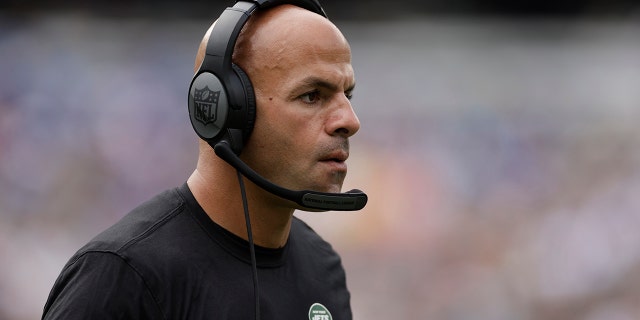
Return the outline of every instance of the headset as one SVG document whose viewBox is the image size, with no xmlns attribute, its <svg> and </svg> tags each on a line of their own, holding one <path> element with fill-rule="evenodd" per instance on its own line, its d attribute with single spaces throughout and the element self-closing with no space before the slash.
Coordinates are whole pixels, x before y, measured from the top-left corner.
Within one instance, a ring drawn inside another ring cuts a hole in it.
<svg viewBox="0 0 640 320">
<path fill-rule="evenodd" d="M 306 190 L 297 191 L 284 188 L 274 184 L 261 176 L 242 161 L 239 156 L 245 143 L 251 134 L 254 125 L 256 113 L 256 100 L 251 82 L 247 74 L 238 66 L 232 62 L 232 54 L 240 31 L 251 15 L 258 9 L 264 9 L 284 4 L 292 4 L 326 17 L 326 13 L 317 0 L 254 0 L 250 1 L 237 1 L 235 5 L 226 9 L 221 15 L 212 29 L 207 43 L 205 56 L 190 85 L 188 99 L 188 108 L 191 123 L 197 135 L 208 143 L 214 150 L 216 154 L 257 185 L 265 190 L 282 198 L 295 202 L 304 209 L 311 211 L 325 211 L 329 210 L 344 211 L 360 210 L 366 205 L 368 198 L 364 192 L 356 189 L 343 193 L 329 193 Z"/>
</svg>

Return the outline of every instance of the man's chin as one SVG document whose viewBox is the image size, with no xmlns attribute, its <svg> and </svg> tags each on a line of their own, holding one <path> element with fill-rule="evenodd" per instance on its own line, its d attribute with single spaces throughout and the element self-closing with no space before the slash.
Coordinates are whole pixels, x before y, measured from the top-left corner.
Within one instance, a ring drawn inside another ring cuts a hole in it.
<svg viewBox="0 0 640 320">
<path fill-rule="evenodd" d="M 341 193 L 342 188 L 342 184 L 332 184 L 328 186 L 314 188 L 312 189 L 307 189 L 309 190 L 318 192 L 329 193 Z"/>
</svg>

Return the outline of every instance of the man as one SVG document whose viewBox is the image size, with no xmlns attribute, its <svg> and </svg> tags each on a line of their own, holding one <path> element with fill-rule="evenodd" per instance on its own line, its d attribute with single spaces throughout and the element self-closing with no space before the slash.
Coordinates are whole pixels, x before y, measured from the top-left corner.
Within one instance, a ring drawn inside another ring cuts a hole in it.
<svg viewBox="0 0 640 320">
<path fill-rule="evenodd" d="M 246 193 L 240 191 L 237 170 L 217 156 L 209 143 L 201 140 L 197 167 L 183 186 L 165 192 L 137 208 L 85 246 L 71 258 L 56 282 L 44 309 L 43 319 L 261 319 L 351 319 L 350 298 L 340 257 L 314 231 L 292 215 L 295 209 L 305 207 L 275 195 L 243 178 Z M 293 5 L 284 4 L 253 13 L 236 42 L 232 60 L 248 74 L 255 92 L 256 106 L 255 125 L 240 154 L 242 161 L 268 180 L 286 189 L 339 193 L 347 170 L 348 138 L 357 132 L 360 125 L 349 101 L 355 83 L 349 45 L 338 29 L 323 16 Z M 204 58 L 213 25 L 202 40 L 196 59 L 196 71 Z M 252 270 L 252 254 L 255 258 L 258 270 Z M 244 214 L 250 215 L 250 232 Z M 255 242 L 255 253 L 250 250 Z"/>
</svg>

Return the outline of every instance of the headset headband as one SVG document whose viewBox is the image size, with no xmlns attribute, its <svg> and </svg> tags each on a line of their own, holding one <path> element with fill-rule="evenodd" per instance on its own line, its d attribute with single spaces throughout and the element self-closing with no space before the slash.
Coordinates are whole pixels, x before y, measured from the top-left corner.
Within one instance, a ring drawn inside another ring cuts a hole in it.
<svg viewBox="0 0 640 320">
<path fill-rule="evenodd" d="M 327 17 L 326 13 L 317 0 L 301 0 L 297 1 L 287 0 L 255 0 L 253 1 L 237 1 L 235 5 L 226 9 L 218 19 L 209 37 L 206 49 L 205 57 L 199 71 L 209 70 L 214 72 L 219 71 L 218 75 L 231 71 L 231 60 L 236 41 L 243 26 L 254 11 L 258 9 L 264 9 L 286 4 L 291 4 L 308 10 L 323 16 Z"/>
</svg>

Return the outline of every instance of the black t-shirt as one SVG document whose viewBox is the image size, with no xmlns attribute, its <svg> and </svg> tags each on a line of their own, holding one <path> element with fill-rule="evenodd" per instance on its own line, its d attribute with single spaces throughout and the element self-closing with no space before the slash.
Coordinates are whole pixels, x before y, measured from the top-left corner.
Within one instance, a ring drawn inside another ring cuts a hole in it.
<svg viewBox="0 0 640 320">
<path fill-rule="evenodd" d="M 255 299 L 248 242 L 232 234 L 213 222 L 195 200 L 187 185 L 166 191 L 135 209 L 114 225 L 99 235 L 78 251 L 65 266 L 55 283 L 44 309 L 43 319 L 253 319 Z M 261 319 L 347 319 L 351 319 L 350 299 L 340 258 L 328 243 L 323 240 L 305 223 L 294 217 L 288 242 L 282 249 L 256 248 L 258 271 Z"/>
</svg>

